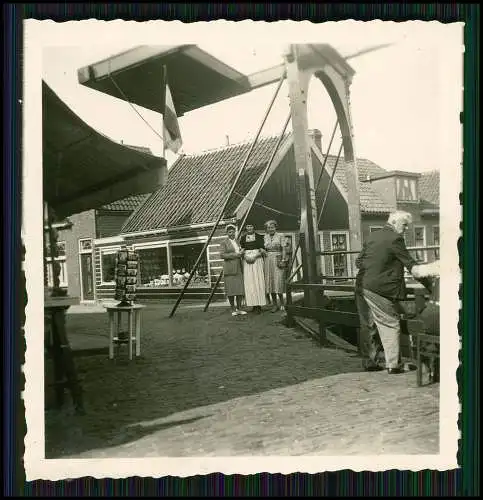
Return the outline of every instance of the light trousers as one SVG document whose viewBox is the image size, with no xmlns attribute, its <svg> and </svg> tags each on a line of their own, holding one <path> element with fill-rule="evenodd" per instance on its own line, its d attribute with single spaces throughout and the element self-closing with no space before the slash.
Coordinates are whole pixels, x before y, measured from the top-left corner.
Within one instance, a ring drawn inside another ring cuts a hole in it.
<svg viewBox="0 0 483 500">
<path fill-rule="evenodd" d="M 363 296 L 370 310 L 372 318 L 376 326 L 384 349 L 386 362 L 386 368 L 396 368 L 400 366 L 400 335 L 401 331 L 400 324 L 400 314 L 401 310 L 398 306 L 398 303 L 381 296 L 367 289 L 362 289 Z"/>
</svg>

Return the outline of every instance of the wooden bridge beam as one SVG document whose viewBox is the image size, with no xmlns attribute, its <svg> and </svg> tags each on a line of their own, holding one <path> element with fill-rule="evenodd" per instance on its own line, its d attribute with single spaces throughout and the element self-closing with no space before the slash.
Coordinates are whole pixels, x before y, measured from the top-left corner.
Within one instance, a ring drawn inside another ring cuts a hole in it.
<svg viewBox="0 0 483 500">
<path fill-rule="evenodd" d="M 301 207 L 306 213 L 307 219 L 301 230 L 304 234 L 309 264 L 306 268 L 308 275 L 303 277 L 310 282 L 315 282 L 320 272 L 318 268 L 320 259 L 314 257 L 320 246 L 317 235 L 317 211 L 315 191 L 315 184 L 311 152 L 311 142 L 308 132 L 307 101 L 308 95 L 308 85 L 311 75 L 305 71 L 301 71 L 298 64 L 298 45 L 292 45 L 285 56 L 286 74 L 289 91 L 295 161 L 295 166 L 297 173 L 304 172 L 306 183 L 306 194 L 305 207 Z M 314 292 L 310 292 L 310 304 L 316 305 L 316 296 Z"/>
<path fill-rule="evenodd" d="M 319 45 L 301 44 L 289 46 L 284 54 L 292 119 L 295 159 L 295 166 L 298 173 L 302 168 L 306 173 L 308 186 L 307 199 L 311 223 L 304 228 L 309 256 L 309 260 L 314 262 L 309 268 L 308 282 L 315 282 L 320 273 L 320 259 L 315 257 L 315 252 L 319 250 L 316 197 L 308 126 L 307 111 L 308 89 L 312 76 L 316 76 L 324 85 L 331 99 L 336 111 L 342 134 L 347 190 L 350 242 L 350 250 L 361 249 L 361 227 L 359 183 L 355 153 L 352 120 L 350 108 L 350 84 L 355 73 L 346 60 L 328 45 Z M 351 273 L 355 270 L 354 261 L 356 256 L 351 254 Z"/>
</svg>

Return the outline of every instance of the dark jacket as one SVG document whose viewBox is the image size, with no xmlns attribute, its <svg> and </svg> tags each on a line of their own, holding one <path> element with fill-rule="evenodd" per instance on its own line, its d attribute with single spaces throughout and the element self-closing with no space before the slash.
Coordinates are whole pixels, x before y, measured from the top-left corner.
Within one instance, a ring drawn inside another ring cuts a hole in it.
<svg viewBox="0 0 483 500">
<path fill-rule="evenodd" d="M 260 234 L 256 233 L 255 234 L 255 241 L 249 242 L 246 241 L 246 234 L 241 237 L 240 240 L 240 245 L 242 249 L 249 250 L 264 249 L 264 236 Z"/>
<path fill-rule="evenodd" d="M 404 300 L 406 296 L 406 290 L 404 276 L 404 267 L 410 272 L 416 262 L 409 254 L 404 241 L 403 235 L 398 233 L 390 226 L 386 225 L 383 229 L 372 233 L 364 244 L 361 252 L 356 259 L 356 265 L 359 269 L 356 281 L 357 289 L 364 288 L 392 300 Z"/>
</svg>

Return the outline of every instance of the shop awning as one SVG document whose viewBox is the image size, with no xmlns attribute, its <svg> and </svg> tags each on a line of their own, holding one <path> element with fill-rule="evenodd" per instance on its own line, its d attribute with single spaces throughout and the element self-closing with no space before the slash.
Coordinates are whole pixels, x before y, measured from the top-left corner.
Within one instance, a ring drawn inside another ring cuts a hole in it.
<svg viewBox="0 0 483 500">
<path fill-rule="evenodd" d="M 128 101 L 157 112 L 162 112 L 161 101 L 162 67 L 166 65 L 169 84 L 177 114 L 181 116 L 185 113 L 250 91 L 252 87 L 248 77 L 194 45 L 183 45 L 179 46 L 140 46 L 78 70 L 78 80 L 80 84 L 123 100 Z"/>
<path fill-rule="evenodd" d="M 115 142 L 95 130 L 87 124 L 68 107 L 47 84 L 43 81 L 43 179 L 44 199 L 54 210 L 59 219 L 87 210 L 96 208 L 131 195 L 151 193 L 165 184 L 167 176 L 167 168 L 165 159 Z"/>
</svg>

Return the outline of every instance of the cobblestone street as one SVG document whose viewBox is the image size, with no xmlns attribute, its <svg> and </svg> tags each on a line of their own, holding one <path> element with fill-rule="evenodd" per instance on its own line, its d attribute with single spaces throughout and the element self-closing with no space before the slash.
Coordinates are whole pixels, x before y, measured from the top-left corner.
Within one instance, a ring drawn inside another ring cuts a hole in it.
<svg viewBox="0 0 483 500">
<path fill-rule="evenodd" d="M 167 318 L 172 305 L 149 305 L 143 317 L 142 357 L 129 363 L 125 350 L 113 361 L 109 361 L 106 354 L 75 357 L 85 393 L 87 416 L 75 417 L 70 409 L 46 411 L 46 458 L 99 457 L 291 455 L 437 454 L 439 449 L 439 384 L 417 388 L 415 372 L 398 375 L 362 372 L 359 357 L 342 350 L 321 348 L 301 331 L 283 327 L 280 315 L 266 312 L 259 316 L 230 317 L 226 307 L 214 306 L 206 314 L 197 306 L 184 304 L 172 319 Z M 68 314 L 68 325 L 72 347 L 107 346 L 108 323 L 105 313 Z"/>
</svg>

